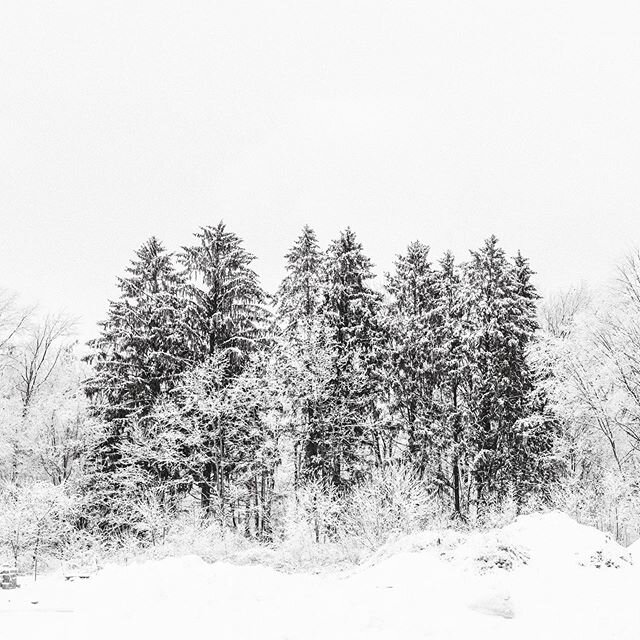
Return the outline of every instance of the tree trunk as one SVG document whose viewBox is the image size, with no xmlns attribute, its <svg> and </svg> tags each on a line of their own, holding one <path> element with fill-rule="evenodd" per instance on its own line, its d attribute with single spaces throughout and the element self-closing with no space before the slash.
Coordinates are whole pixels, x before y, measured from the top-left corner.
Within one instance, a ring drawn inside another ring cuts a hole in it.
<svg viewBox="0 0 640 640">
<path fill-rule="evenodd" d="M 213 470 L 213 463 L 209 462 L 205 464 L 202 475 L 201 490 L 201 507 L 205 515 L 208 517 L 211 512 L 211 482 Z"/>
<path fill-rule="evenodd" d="M 457 513 L 462 516 L 461 506 L 460 485 L 459 451 L 460 431 L 460 426 L 459 417 L 457 413 L 457 407 L 458 403 L 457 398 L 457 386 L 454 384 L 453 391 L 453 401 L 454 421 L 453 436 L 454 446 L 453 469 L 454 508 Z"/>
<path fill-rule="evenodd" d="M 457 452 L 454 456 L 453 467 L 453 478 L 454 500 L 454 508 L 457 513 L 461 516 L 462 514 L 461 510 L 460 489 L 460 475 L 459 462 Z"/>
</svg>

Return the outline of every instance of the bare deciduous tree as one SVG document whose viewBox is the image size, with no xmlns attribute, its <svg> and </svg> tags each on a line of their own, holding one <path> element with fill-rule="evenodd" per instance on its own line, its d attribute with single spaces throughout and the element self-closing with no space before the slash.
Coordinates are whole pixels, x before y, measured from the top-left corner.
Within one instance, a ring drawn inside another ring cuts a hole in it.
<svg viewBox="0 0 640 640">
<path fill-rule="evenodd" d="M 591 302 L 591 296 L 586 286 L 582 285 L 573 287 L 549 297 L 540 308 L 540 320 L 541 328 L 550 335 L 557 338 L 566 337 L 575 318 L 581 313 L 587 310 Z"/>
<path fill-rule="evenodd" d="M 30 409 L 37 396 L 52 378 L 65 351 L 69 349 L 68 339 L 73 325 L 70 320 L 62 316 L 47 316 L 39 323 L 23 323 L 21 331 L 23 335 L 21 339 L 13 344 L 8 354 L 8 365 L 12 372 L 12 382 L 20 403 L 20 416 L 14 420 L 14 427 L 11 439 L 12 457 L 10 478 L 12 482 L 17 482 L 19 474 L 20 460 L 24 452 L 26 435 L 28 430 Z"/>
</svg>

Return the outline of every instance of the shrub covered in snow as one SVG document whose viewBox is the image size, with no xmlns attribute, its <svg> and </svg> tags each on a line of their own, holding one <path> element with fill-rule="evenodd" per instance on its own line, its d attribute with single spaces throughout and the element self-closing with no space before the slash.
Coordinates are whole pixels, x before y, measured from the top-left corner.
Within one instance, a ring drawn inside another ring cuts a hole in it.
<svg viewBox="0 0 640 640">
<path fill-rule="evenodd" d="M 73 531 L 70 518 L 74 505 L 73 500 L 66 494 L 62 485 L 54 486 L 48 483 L 35 483 L 22 486 L 7 483 L 0 488 L 0 548 L 4 556 L 10 557 L 12 564 L 22 570 L 32 569 L 36 576 L 39 564 L 44 556 L 54 554 L 64 548 L 65 543 Z"/>
<path fill-rule="evenodd" d="M 365 481 L 356 487 L 347 500 L 343 516 L 344 536 L 356 538 L 368 551 L 374 551 L 390 539 L 422 529 L 433 523 L 438 515 L 438 507 L 429 490 L 427 484 L 409 467 L 392 465 L 377 470 Z"/>
<path fill-rule="evenodd" d="M 611 535 L 577 522 L 561 512 L 554 511 L 547 513 L 522 516 L 502 530 L 500 534 L 502 538 L 526 548 L 537 563 L 576 564 L 580 566 L 605 567 L 622 567 L 632 564 L 631 555 L 613 539 Z"/>
</svg>

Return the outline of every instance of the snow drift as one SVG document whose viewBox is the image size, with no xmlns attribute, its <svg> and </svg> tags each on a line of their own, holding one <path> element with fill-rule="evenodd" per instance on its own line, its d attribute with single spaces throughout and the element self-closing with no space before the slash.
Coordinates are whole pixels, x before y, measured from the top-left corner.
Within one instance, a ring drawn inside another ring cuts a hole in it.
<svg viewBox="0 0 640 640">
<path fill-rule="evenodd" d="M 201 636 L 234 639 L 393 638 L 511 638 L 602 638 L 623 640 L 640 638 L 640 612 L 636 604 L 640 572 L 632 562 L 632 554 L 600 532 L 578 524 L 561 513 L 525 515 L 503 529 L 465 534 L 446 531 L 421 533 L 387 544 L 368 565 L 346 572 L 319 575 L 287 574 L 259 565 L 208 564 L 194 556 L 107 567 L 89 579 L 67 582 L 59 575 L 50 575 L 34 584 L 26 581 L 18 591 L 0 592 L 2 637 L 63 639 L 98 638 L 167 638 Z"/>
</svg>

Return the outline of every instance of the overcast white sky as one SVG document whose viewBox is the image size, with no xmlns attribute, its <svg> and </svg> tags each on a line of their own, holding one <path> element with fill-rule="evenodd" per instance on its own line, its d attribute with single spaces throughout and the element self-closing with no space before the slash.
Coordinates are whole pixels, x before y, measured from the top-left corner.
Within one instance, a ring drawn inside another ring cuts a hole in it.
<svg viewBox="0 0 640 640">
<path fill-rule="evenodd" d="M 640 2 L 477 0 L 265 2 L 178 1 L 3 0 L 0 9 L 0 283 L 53 310 L 64 309 L 82 318 L 82 334 L 89 336 L 134 249 L 153 233 L 173 249 L 186 242 L 197 227 L 224 219 L 258 257 L 256 268 L 272 291 L 282 274 L 283 256 L 305 222 L 315 227 L 323 243 L 351 224 L 382 273 L 411 239 L 430 243 L 436 258 L 449 247 L 462 259 L 488 235 L 495 232 L 510 253 L 520 249 L 530 257 L 543 292 L 578 281 L 597 282 L 607 277 L 616 258 L 640 241 Z"/>
</svg>

